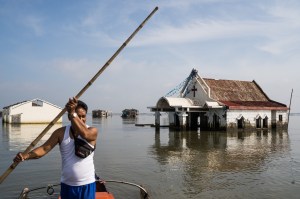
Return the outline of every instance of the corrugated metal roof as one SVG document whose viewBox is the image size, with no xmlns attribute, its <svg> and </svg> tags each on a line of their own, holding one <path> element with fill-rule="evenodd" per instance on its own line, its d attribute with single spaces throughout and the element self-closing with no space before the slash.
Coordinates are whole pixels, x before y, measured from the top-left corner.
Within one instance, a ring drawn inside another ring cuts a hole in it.
<svg viewBox="0 0 300 199">
<path fill-rule="evenodd" d="M 14 107 L 19 106 L 28 102 L 32 102 L 38 100 L 48 104 L 57 108 L 62 109 L 62 108 L 58 106 L 44 100 L 38 98 L 34 98 L 36 99 L 21 101 L 23 102 L 18 102 L 11 105 L 9 105 L 5 107 L 3 107 L 3 109 L 7 109 L 11 107 Z"/>
<path fill-rule="evenodd" d="M 248 109 L 275 109 L 286 110 L 287 106 L 269 99 L 267 95 L 263 91 L 258 84 L 254 81 L 250 82 L 250 81 L 226 80 L 214 80 L 216 79 L 202 78 L 210 88 L 210 96 L 211 98 L 220 102 L 233 109 L 240 109 L 243 107 L 248 107 Z"/>
<path fill-rule="evenodd" d="M 3 109 L 7 109 L 14 106 L 28 102 L 30 100 L 25 100 L 25 101 L 14 103 L 14 104 L 3 107 Z"/>
<path fill-rule="evenodd" d="M 268 98 L 263 91 L 259 88 L 255 82 L 244 81 L 230 80 L 217 80 L 213 79 L 203 78 L 204 80 L 210 88 L 211 89 L 210 96 L 212 98 L 219 101 L 268 101 Z"/>
<path fill-rule="evenodd" d="M 288 110 L 288 107 L 287 109 L 286 105 L 276 102 L 272 101 L 220 101 L 220 102 L 229 107 L 231 108 L 229 109 L 242 109 L 242 107 L 249 107 L 243 109 L 265 109 L 282 110 Z"/>
<path fill-rule="evenodd" d="M 201 78 L 197 73 L 197 76 L 192 78 L 199 78 L 195 81 L 189 80 L 189 82 L 195 84 L 196 81 L 201 85 L 205 92 L 209 94 L 210 101 L 203 106 L 205 107 L 214 108 L 218 108 L 222 106 L 226 106 L 230 109 L 269 110 L 288 110 L 287 105 L 271 100 L 261 88 L 255 81 L 225 80 L 219 80 L 208 78 Z M 157 108 L 180 107 L 196 107 L 194 103 L 191 99 L 187 98 L 173 97 L 163 97 L 158 100 L 156 106 Z M 189 84 L 187 82 L 185 86 Z M 192 73 L 195 71 L 193 69 Z M 216 103 L 219 102 L 219 104 Z"/>
</svg>

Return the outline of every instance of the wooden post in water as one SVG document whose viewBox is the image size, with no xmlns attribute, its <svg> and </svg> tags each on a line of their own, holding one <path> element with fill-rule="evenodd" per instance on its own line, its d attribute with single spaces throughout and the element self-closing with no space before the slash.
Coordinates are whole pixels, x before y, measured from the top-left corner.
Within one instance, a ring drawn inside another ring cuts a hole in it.
<svg viewBox="0 0 300 199">
<path fill-rule="evenodd" d="M 80 91 L 76 96 L 75 96 L 78 100 L 82 95 L 92 84 L 99 76 L 110 64 L 115 58 L 126 46 L 130 41 L 136 34 L 152 16 L 158 9 L 158 7 L 155 7 L 155 8 L 148 16 L 121 46 L 112 56 L 101 68 L 96 74 Z M 34 147 L 48 131 L 59 119 L 67 111 L 66 106 L 47 126 L 32 143 L 28 146 L 24 152 L 25 153 L 29 153 Z M 9 174 L 15 169 L 18 164 L 18 163 L 15 162 L 11 164 L 11 165 L 1 176 L 0 180 L 0 184 L 4 181 Z"/>
<path fill-rule="evenodd" d="M 293 90 L 292 88 L 290 99 L 289 110 L 288 117 L 287 130 L 288 130 L 289 123 L 289 119 L 291 110 L 291 106 L 292 98 Z"/>
</svg>

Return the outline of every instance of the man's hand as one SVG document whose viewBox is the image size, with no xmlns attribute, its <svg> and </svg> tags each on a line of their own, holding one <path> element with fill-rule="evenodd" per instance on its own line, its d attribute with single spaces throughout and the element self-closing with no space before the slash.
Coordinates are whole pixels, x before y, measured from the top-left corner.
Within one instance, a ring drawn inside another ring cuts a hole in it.
<svg viewBox="0 0 300 199">
<path fill-rule="evenodd" d="M 13 161 L 19 163 L 19 162 L 23 162 L 25 160 L 29 158 L 29 154 L 26 154 L 19 152 L 16 156 Z"/>
<path fill-rule="evenodd" d="M 69 98 L 69 100 L 67 104 L 66 105 L 67 110 L 69 114 L 73 114 L 74 113 L 77 106 L 77 103 L 78 101 L 76 97 L 72 97 L 74 98 Z"/>
</svg>

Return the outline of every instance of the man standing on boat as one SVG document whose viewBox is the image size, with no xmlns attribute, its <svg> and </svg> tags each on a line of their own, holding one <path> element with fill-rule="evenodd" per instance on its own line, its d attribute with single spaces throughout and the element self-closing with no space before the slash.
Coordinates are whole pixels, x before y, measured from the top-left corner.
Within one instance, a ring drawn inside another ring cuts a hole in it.
<svg viewBox="0 0 300 199">
<path fill-rule="evenodd" d="M 59 143 L 62 160 L 61 191 L 61 199 L 95 199 L 96 184 L 95 181 L 94 155 L 93 148 L 95 148 L 98 131 L 96 127 L 90 127 L 86 125 L 86 116 L 88 109 L 87 105 L 83 102 L 74 98 L 70 98 L 66 106 L 71 124 L 55 130 L 48 140 L 44 144 L 28 153 L 18 153 L 14 159 L 15 162 L 21 162 L 25 160 L 36 159 L 41 158 L 54 148 Z M 74 141 L 76 138 L 85 141 L 92 149 L 87 157 L 78 157 L 75 153 L 75 146 Z"/>
</svg>

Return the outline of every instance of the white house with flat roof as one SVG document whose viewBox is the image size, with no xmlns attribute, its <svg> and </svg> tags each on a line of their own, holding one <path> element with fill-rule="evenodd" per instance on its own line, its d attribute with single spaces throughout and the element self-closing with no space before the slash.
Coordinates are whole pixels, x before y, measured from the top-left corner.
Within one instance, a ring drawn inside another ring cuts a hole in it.
<svg viewBox="0 0 300 199">
<path fill-rule="evenodd" d="M 28 100 L 20 102 L 4 107 L 2 113 L 2 117 L 3 123 L 20 124 L 35 124 L 50 123 L 62 110 L 62 108 L 56 105 L 50 103 L 44 100 L 38 99 L 34 99 L 32 100 Z M 58 119 L 58 123 L 62 123 L 62 118 Z"/>
</svg>

